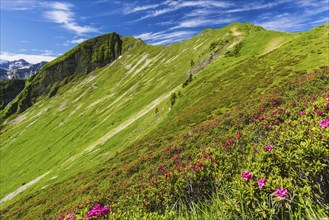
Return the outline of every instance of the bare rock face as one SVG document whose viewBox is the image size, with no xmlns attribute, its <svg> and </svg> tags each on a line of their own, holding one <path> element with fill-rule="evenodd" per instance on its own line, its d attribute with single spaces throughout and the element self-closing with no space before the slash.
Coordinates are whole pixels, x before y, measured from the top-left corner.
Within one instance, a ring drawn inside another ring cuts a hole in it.
<svg viewBox="0 0 329 220">
<path fill-rule="evenodd" d="M 25 84 L 25 81 L 23 80 L 19 80 L 13 79 L 15 80 L 6 80 L 0 81 L 0 110 L 4 109 L 24 88 Z"/>
</svg>

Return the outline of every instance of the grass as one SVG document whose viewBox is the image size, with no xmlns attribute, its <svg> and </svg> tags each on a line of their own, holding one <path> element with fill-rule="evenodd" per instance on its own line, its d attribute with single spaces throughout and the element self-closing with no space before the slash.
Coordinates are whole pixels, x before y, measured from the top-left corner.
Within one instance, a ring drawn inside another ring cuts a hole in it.
<svg viewBox="0 0 329 220">
<path fill-rule="evenodd" d="M 290 34 L 268 31 L 250 25 L 234 24 L 225 28 L 217 30 L 207 30 L 187 41 L 165 47 L 140 44 L 124 52 L 121 58 L 106 66 L 95 70 L 87 75 L 80 75 L 59 87 L 56 95 L 50 98 L 43 98 L 19 116 L 25 115 L 25 119 L 16 125 L 9 122 L 19 115 L 10 116 L 1 132 L 1 169 L 0 194 L 1 198 L 46 172 L 51 171 L 47 176 L 11 200 L 1 205 L 10 217 L 34 218 L 41 212 L 44 216 L 55 215 L 78 204 L 94 195 L 104 192 L 112 185 L 117 185 L 126 180 L 129 185 L 130 180 L 154 165 L 154 161 L 145 160 L 142 164 L 138 163 L 140 158 L 149 155 L 159 147 L 171 144 L 172 138 L 190 131 L 197 125 L 231 111 L 240 103 L 261 95 L 304 71 L 312 70 L 327 64 L 328 49 L 326 45 L 327 39 L 328 25 L 322 26 L 306 33 Z M 238 57 L 224 57 L 229 48 L 240 36 L 224 35 L 231 32 L 232 26 L 241 31 L 243 44 Z M 186 215 L 196 219 L 200 216 L 211 219 L 214 213 L 221 213 L 221 209 L 210 207 L 209 212 L 202 213 L 208 208 L 202 208 Z M 191 67 L 191 60 L 198 66 L 204 67 L 199 71 L 194 73 L 193 80 L 186 88 L 180 87 L 195 67 Z M 176 104 L 170 109 L 169 95 L 180 90 L 183 96 L 177 99 Z M 127 45 L 123 44 L 124 49 L 137 42 L 127 37 Z M 168 96 L 151 107 L 147 107 L 156 99 Z M 278 48 L 268 52 L 268 47 L 273 47 L 273 41 Z M 54 62 L 65 62 L 66 55 Z M 125 189 L 118 188 L 117 195 Z M 52 66 L 50 62 L 43 70 Z M 155 115 L 155 107 L 160 111 Z M 119 132 L 112 137 L 112 132 Z M 130 119 L 131 123 L 125 124 Z M 85 150 L 92 147 L 91 151 Z M 66 189 L 61 189 L 64 184 Z"/>
</svg>

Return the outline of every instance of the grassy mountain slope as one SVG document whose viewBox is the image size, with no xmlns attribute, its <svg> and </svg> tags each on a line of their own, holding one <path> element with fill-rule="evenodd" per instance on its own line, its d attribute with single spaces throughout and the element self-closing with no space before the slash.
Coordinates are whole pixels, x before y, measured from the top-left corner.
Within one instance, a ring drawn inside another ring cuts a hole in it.
<svg viewBox="0 0 329 220">
<path fill-rule="evenodd" d="M 77 46 L 58 58 L 44 66 L 40 69 L 39 73 L 30 79 L 23 90 L 6 110 L 2 112 L 2 117 L 6 118 L 13 114 L 22 112 L 39 100 L 45 97 L 51 97 L 55 95 L 58 89 L 74 79 L 85 75 L 96 69 L 114 61 L 116 59 L 127 49 L 131 46 L 131 38 L 122 39 L 125 41 L 125 48 L 122 48 L 122 40 L 118 34 L 114 33 L 109 33 L 86 41 Z"/>
<path fill-rule="evenodd" d="M 4 203 L 7 215 L 22 218 L 31 218 L 57 214 L 90 197 L 106 190 L 112 193 L 101 197 L 100 201 L 109 195 L 119 198 L 125 187 L 120 188 L 121 181 L 133 186 L 136 176 L 145 174 L 157 161 L 147 159 L 160 147 L 173 144 L 172 138 L 180 134 L 191 131 L 196 125 L 230 111 L 248 100 L 252 100 L 272 90 L 291 78 L 328 64 L 328 26 L 324 25 L 306 33 L 290 34 L 268 31 L 251 25 L 233 24 L 218 30 L 207 30 L 187 41 L 166 47 L 145 45 L 129 39 L 136 47 L 126 46 L 124 39 L 122 47 L 130 48 L 113 62 L 90 73 L 56 85 L 56 95 L 41 99 L 24 112 L 7 120 L 1 134 L 1 198 L 41 176 L 37 182 L 12 199 Z M 174 106 L 170 108 L 170 95 L 180 92 Z M 191 73 L 194 79 L 183 88 L 181 87 Z M 206 144 L 209 135 L 205 135 L 199 144 Z M 53 62 L 65 62 L 67 54 Z M 108 189 L 113 185 L 116 192 Z M 42 72 L 35 77 L 42 77 Z M 195 146 L 197 150 L 203 147 Z"/>
</svg>

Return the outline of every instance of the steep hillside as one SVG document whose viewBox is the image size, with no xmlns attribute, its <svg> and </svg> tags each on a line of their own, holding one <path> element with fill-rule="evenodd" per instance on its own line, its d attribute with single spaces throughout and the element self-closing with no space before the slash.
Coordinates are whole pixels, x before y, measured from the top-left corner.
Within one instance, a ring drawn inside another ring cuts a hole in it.
<svg viewBox="0 0 329 220">
<path fill-rule="evenodd" d="M 167 183 L 172 187 L 159 202 L 151 199 L 160 192 L 149 190 L 150 194 L 140 191 L 141 183 L 149 184 L 153 174 L 165 177 L 171 174 L 175 155 L 187 156 L 193 165 L 201 148 L 205 149 L 214 144 L 213 139 L 219 138 L 218 145 L 240 130 L 239 121 L 231 118 L 244 119 L 241 123 L 248 128 L 243 133 L 259 132 L 251 127 L 252 118 L 246 119 L 241 116 L 258 107 L 258 97 L 269 96 L 275 89 L 289 87 L 288 81 L 328 64 L 328 24 L 305 33 L 290 34 L 270 31 L 248 24 L 235 23 L 218 30 L 206 30 L 182 43 L 166 46 L 151 46 L 129 37 L 122 38 L 115 34 L 105 35 L 85 42 L 42 68 L 40 72 L 28 82 L 24 89 L 10 106 L 4 109 L 4 116 L 8 117 L 1 132 L 1 168 L 0 194 L 3 210 L 7 217 L 25 219 L 57 215 L 95 196 L 92 203 L 99 202 L 110 205 L 117 214 L 130 208 L 148 213 L 158 211 L 162 213 L 167 208 L 177 211 L 194 209 L 194 204 L 211 199 L 221 184 L 225 190 L 235 182 L 226 178 L 220 185 L 207 184 L 213 180 L 212 170 L 207 171 L 204 177 L 199 177 L 206 186 L 199 188 L 206 196 L 197 193 L 191 204 L 187 198 L 194 195 L 182 192 L 186 185 L 179 185 L 180 177 Z M 314 79 L 304 85 L 317 94 L 328 85 L 328 71 L 323 67 Z M 195 127 L 206 121 L 221 128 L 214 131 Z M 241 147 L 265 144 L 263 140 L 252 140 L 246 139 Z M 241 162 L 249 157 L 241 157 L 232 175 L 237 173 L 239 168 L 252 169 Z M 294 99 L 294 84 L 290 92 L 282 92 L 283 99 Z M 323 150 L 324 141 L 320 146 L 324 157 L 319 157 L 319 163 L 325 163 L 328 149 Z M 227 175 L 235 161 L 230 159 L 226 171 L 216 176 Z M 195 175 L 189 170 L 188 175 L 192 177 L 191 184 L 195 188 Z M 158 171 L 157 166 L 168 165 L 166 172 Z M 222 160 L 221 155 L 216 153 L 215 157 Z M 224 198 L 235 206 L 236 202 Z M 130 192 L 136 199 L 132 202 Z M 166 180 L 157 178 L 154 182 Z M 323 175 L 321 168 L 318 175 Z M 310 103 L 306 107 L 312 108 Z"/>
<path fill-rule="evenodd" d="M 135 44 L 138 44 L 137 41 L 131 44 L 131 38 L 125 38 L 125 48 L 122 48 L 122 40 L 119 35 L 115 33 L 106 34 L 84 42 L 41 68 L 40 73 L 31 78 L 24 89 L 8 108 L 3 113 L 3 117 L 6 118 L 13 114 L 22 112 L 35 103 L 41 98 L 54 96 L 59 88 L 71 81 L 79 77 L 84 76 L 97 68 L 105 66 L 107 64 L 112 62 L 120 56 L 121 56 L 122 52 L 128 49 Z"/>
</svg>

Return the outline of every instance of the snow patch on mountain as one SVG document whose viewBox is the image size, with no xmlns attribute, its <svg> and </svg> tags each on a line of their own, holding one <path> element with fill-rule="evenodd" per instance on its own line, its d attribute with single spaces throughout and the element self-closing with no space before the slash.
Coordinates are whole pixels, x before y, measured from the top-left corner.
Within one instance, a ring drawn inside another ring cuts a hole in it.
<svg viewBox="0 0 329 220">
<path fill-rule="evenodd" d="M 32 64 L 23 59 L 19 59 L 19 60 L 10 61 L 4 60 L 0 60 L 0 80 L 21 79 L 25 79 L 30 77 L 37 73 L 40 68 L 48 62 L 43 61 L 42 63 Z"/>
</svg>

